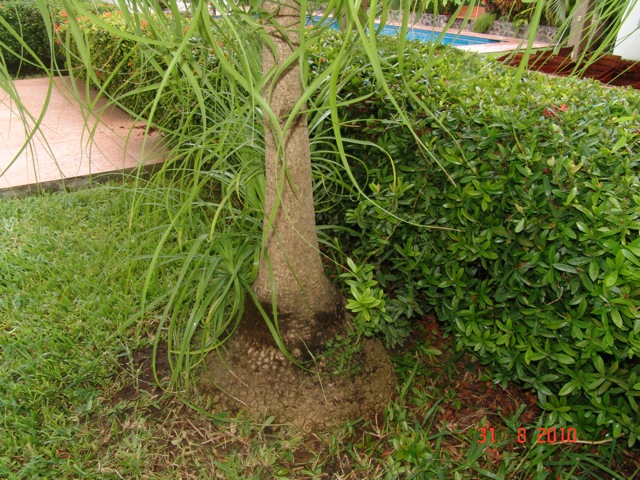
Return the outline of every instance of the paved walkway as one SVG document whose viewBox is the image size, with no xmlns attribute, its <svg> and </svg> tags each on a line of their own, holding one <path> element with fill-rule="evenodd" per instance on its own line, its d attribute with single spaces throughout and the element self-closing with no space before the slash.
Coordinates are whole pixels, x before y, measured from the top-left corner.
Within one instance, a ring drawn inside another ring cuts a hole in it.
<svg viewBox="0 0 640 480">
<path fill-rule="evenodd" d="M 135 171 L 140 166 L 150 168 L 164 160 L 161 135 L 154 132 L 145 137 L 145 124 L 135 122 L 121 109 L 107 105 L 104 99 L 96 100 L 96 92 L 92 90 L 87 91 L 84 83 L 78 81 L 75 87 L 69 78 L 63 77 L 52 80 L 43 78 L 14 81 L 13 91 L 0 90 L 0 197 L 16 197 L 40 191 L 54 191 L 78 187 L 94 181 L 112 177 Z M 75 92 L 79 92 L 83 101 L 79 101 Z M 25 145 L 25 140 L 30 137 L 30 141 Z"/>
</svg>

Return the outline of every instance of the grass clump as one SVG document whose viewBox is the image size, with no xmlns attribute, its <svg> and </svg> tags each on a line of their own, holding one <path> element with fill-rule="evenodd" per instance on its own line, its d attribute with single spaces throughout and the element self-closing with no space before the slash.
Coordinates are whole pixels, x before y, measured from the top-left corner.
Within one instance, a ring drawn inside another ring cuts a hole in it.
<svg viewBox="0 0 640 480">
<path fill-rule="evenodd" d="M 481 15 L 474 21 L 473 25 L 472 30 L 477 33 L 484 33 L 491 29 L 494 24 L 496 19 L 496 15 L 491 13 L 486 13 Z"/>
</svg>

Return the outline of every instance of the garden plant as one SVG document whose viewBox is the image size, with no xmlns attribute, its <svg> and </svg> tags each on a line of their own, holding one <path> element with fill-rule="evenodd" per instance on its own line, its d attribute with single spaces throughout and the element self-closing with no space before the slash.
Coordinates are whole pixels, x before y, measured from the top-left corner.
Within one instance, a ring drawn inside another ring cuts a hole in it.
<svg viewBox="0 0 640 480">
<path fill-rule="evenodd" d="M 215 4 L 222 17 L 212 19 L 207 2 L 193 2 L 187 17 L 172 2 L 168 13 L 155 4 L 135 3 L 120 10 L 64 0 L 54 7 L 36 1 L 54 54 L 30 63 L 85 79 L 109 99 L 162 132 L 173 152 L 161 171 L 149 182 L 139 179 L 130 193 L 131 209 L 124 262 L 133 273 L 142 264 L 147 272 L 139 278 L 140 307 L 116 328 L 120 332 L 152 335 L 150 357 L 169 366 L 161 385 L 195 409 L 223 422 L 225 411 L 247 408 L 267 426 L 287 422 L 310 433 L 365 416 L 375 423 L 394 396 L 422 395 L 413 382 L 421 362 L 401 374 L 400 388 L 396 392 L 397 374 L 383 346 L 399 348 L 416 334 L 415 322 L 435 313 L 442 332 L 453 339 L 451 346 L 488 367 L 486 379 L 505 388 L 514 382 L 534 392 L 541 410 L 537 427 L 578 431 L 575 439 L 632 447 L 638 438 L 639 352 L 640 193 L 638 189 L 639 96 L 633 91 L 612 90 L 571 78 L 554 81 L 450 48 L 373 36 L 375 16 L 386 16 L 388 4 L 372 2 L 366 24 L 359 4 L 329 2 L 327 11 L 346 20 L 344 32 L 305 25 L 306 4 L 254 5 L 248 10 Z M 429 473 L 447 478 L 447 468 L 431 460 L 425 443 L 442 438 L 426 427 L 426 437 L 414 432 L 391 442 L 393 453 L 385 465 L 388 478 Z M 505 458 L 496 474 L 513 478 L 546 478 L 550 471 L 537 456 L 556 451 L 535 446 L 519 460 Z M 471 471 L 455 467 L 456 476 L 490 474 L 476 430 L 467 458 Z M 521 434 L 517 415 L 504 421 L 515 440 Z M 546 2 L 534 4 L 533 27 L 541 20 Z M 609 475 L 611 468 L 591 459 L 593 470 Z M 389 421 L 407 414 L 392 407 L 386 410 Z M 433 401 L 424 417 L 425 426 L 440 402 Z M 417 348 L 418 355 L 437 356 L 442 351 Z M 572 467 L 561 472 L 571 475 L 592 467 Z M 8 28 L 9 36 L 21 45 L 16 28 Z M 162 277 L 171 278 L 164 290 L 158 284 Z"/>
</svg>

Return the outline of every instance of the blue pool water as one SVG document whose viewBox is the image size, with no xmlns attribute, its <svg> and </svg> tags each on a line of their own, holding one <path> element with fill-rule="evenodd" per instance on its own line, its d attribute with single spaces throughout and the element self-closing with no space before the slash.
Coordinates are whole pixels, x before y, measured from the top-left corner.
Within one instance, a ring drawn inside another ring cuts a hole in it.
<svg viewBox="0 0 640 480">
<path fill-rule="evenodd" d="M 441 44 L 449 44 L 455 46 L 462 46 L 495 43 L 500 42 L 496 40 L 449 33 L 445 33 L 439 41 Z M 416 28 L 409 28 L 407 34 L 407 39 L 412 40 L 417 40 L 425 42 L 433 42 L 437 41 L 441 33 L 437 31 L 420 29 Z M 380 33 L 383 35 L 398 35 L 400 31 L 400 27 L 390 26 L 385 26 Z"/>
<path fill-rule="evenodd" d="M 445 33 L 439 40 L 440 32 L 410 27 L 407 33 L 407 39 L 412 40 L 417 40 L 425 42 L 434 42 L 438 41 L 442 44 L 446 44 L 454 46 L 463 46 L 484 44 L 499 43 L 499 40 L 487 39 L 464 35 L 459 35 L 451 33 Z M 392 26 L 385 26 L 380 33 L 389 36 L 398 35 L 400 31 L 400 27 Z M 313 23 L 319 22 L 322 18 L 314 16 Z M 331 28 L 338 29 L 337 23 L 333 22 Z"/>
</svg>

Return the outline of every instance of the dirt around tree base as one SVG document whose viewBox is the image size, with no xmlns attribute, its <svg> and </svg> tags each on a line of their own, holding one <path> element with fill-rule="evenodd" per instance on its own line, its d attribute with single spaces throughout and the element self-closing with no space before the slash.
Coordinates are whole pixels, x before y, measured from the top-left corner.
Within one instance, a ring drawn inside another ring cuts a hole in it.
<svg viewBox="0 0 640 480">
<path fill-rule="evenodd" d="M 274 423 L 291 424 L 307 433 L 322 431 L 344 421 L 363 418 L 373 420 L 377 415 L 381 418 L 385 407 L 395 397 L 396 372 L 385 349 L 378 340 L 363 340 L 362 350 L 351 360 L 357 362 L 358 372 L 352 375 L 331 375 L 318 367 L 315 372 L 305 371 L 285 358 L 276 346 L 257 349 L 246 348 L 251 343 L 238 334 L 229 344 L 224 352 L 210 354 L 199 385 L 201 392 L 213 398 L 217 410 L 235 412 L 241 409 L 247 409 L 249 413 L 264 418 L 274 416 Z"/>
</svg>

